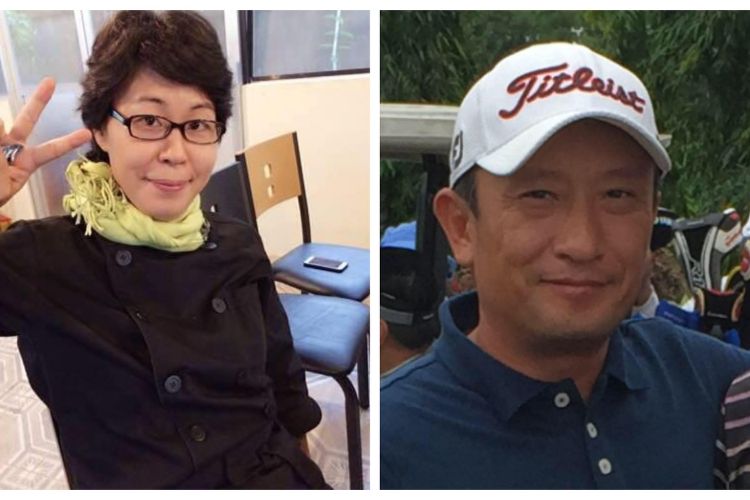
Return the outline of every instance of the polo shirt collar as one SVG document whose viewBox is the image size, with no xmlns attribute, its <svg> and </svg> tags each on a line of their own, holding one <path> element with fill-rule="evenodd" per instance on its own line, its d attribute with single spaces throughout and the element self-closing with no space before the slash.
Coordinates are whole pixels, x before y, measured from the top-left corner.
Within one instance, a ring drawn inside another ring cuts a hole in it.
<svg viewBox="0 0 750 500">
<path fill-rule="evenodd" d="M 644 374 L 644 370 L 641 363 L 626 340 L 629 335 L 629 325 L 634 322 L 643 320 L 628 319 L 621 323 L 610 338 L 609 349 L 603 372 L 622 383 L 629 390 L 634 391 L 647 388 L 649 384 Z"/>
<path fill-rule="evenodd" d="M 464 386 L 480 394 L 488 400 L 502 420 L 507 421 L 527 402 L 555 383 L 544 382 L 533 379 L 506 366 L 481 349 L 465 335 L 478 324 L 478 298 L 476 292 L 469 292 L 446 301 L 441 305 L 439 313 L 443 330 L 442 334 L 435 344 L 435 355 L 460 382 Z M 637 359 L 622 338 L 627 326 L 627 322 L 617 328 L 611 337 L 610 344 L 604 368 L 599 378 L 606 376 L 618 381 L 629 390 L 638 390 L 646 387 L 646 381 Z"/>
</svg>

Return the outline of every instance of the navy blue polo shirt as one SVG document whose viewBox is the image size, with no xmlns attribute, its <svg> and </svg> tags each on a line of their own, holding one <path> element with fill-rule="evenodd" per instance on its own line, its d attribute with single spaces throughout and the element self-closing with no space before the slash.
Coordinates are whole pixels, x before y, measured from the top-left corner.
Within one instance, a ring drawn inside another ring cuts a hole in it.
<svg viewBox="0 0 750 500">
<path fill-rule="evenodd" d="M 581 398 L 571 378 L 550 384 L 532 379 L 510 369 L 484 352 L 466 337 L 478 321 L 477 295 L 473 293 L 454 298 L 441 306 L 442 335 L 427 354 L 403 367 L 381 381 L 381 489 L 454 489 L 465 488 L 528 489 L 713 488 L 713 456 L 721 402 L 733 377 L 750 368 L 750 353 L 661 319 L 627 320 L 612 335 L 605 363 L 587 404 Z"/>
</svg>

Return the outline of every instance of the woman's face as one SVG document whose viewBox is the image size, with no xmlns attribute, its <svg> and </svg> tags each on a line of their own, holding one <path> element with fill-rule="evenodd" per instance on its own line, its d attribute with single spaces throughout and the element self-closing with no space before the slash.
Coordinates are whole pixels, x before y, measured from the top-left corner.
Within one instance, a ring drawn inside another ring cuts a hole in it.
<svg viewBox="0 0 750 500">
<path fill-rule="evenodd" d="M 153 141 L 138 139 L 131 136 L 127 127 L 110 116 L 102 129 L 94 132 L 97 143 L 109 156 L 113 177 L 132 204 L 142 212 L 159 221 L 172 221 L 183 215 L 194 198 L 207 184 L 217 157 L 218 143 L 204 145 L 187 142 L 178 129 L 174 128 L 166 138 Z M 178 123 L 194 120 L 216 120 L 214 107 L 209 98 L 198 88 L 177 83 L 166 79 L 149 69 L 141 69 L 114 102 L 113 107 L 126 118 L 135 115 L 157 115 Z"/>
</svg>

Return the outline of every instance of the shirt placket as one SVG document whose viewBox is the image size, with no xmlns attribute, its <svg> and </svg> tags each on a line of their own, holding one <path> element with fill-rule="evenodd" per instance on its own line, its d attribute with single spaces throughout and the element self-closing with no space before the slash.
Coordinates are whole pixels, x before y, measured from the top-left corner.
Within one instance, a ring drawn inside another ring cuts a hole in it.
<svg viewBox="0 0 750 500">
<path fill-rule="evenodd" d="M 567 380 L 553 386 L 551 391 L 545 391 L 545 397 L 551 397 L 554 411 L 560 413 L 558 420 L 570 431 L 569 426 L 576 426 L 579 432 L 583 433 L 583 451 L 590 470 L 590 476 L 594 483 L 596 489 L 620 489 L 625 488 L 622 471 L 617 469 L 617 461 L 603 424 L 597 417 L 596 407 L 582 400 L 572 380 Z M 575 450 L 569 450 L 572 454 Z"/>
<path fill-rule="evenodd" d="M 588 459 L 593 477 L 598 489 L 622 489 L 628 487 L 625 483 L 625 473 L 617 459 L 617 454 L 605 420 L 601 417 L 602 413 L 595 401 L 587 406 L 584 422 L 581 431 L 584 435 Z"/>
</svg>

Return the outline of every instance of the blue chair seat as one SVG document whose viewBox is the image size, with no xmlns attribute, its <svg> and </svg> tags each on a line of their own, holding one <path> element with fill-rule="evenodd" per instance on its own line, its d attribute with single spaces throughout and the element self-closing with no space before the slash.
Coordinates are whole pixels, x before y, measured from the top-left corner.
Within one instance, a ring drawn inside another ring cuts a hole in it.
<svg viewBox="0 0 750 500">
<path fill-rule="evenodd" d="M 327 375 L 349 374 L 357 363 L 369 328 L 369 308 L 361 303 L 346 299 L 307 294 L 279 294 L 281 302 L 287 314 L 295 348 L 306 370 Z"/>
<path fill-rule="evenodd" d="M 297 247 L 280 258 L 273 263 L 274 279 L 304 291 L 315 294 L 342 297 L 360 302 L 368 297 L 370 292 L 370 273 L 369 250 L 354 247 L 331 244 L 307 243 Z M 348 262 L 348 267 L 341 272 L 334 272 L 307 267 L 302 264 L 309 256 L 314 256 Z"/>
<path fill-rule="evenodd" d="M 367 359 L 367 333 L 369 329 L 369 308 L 361 303 L 347 299 L 307 294 L 279 294 L 280 300 L 287 314 L 295 349 L 300 357 L 305 370 L 330 376 L 338 383 L 344 393 L 346 421 L 347 449 L 349 463 L 350 485 L 351 489 L 363 489 L 363 471 L 360 420 L 359 407 L 363 398 L 369 400 L 368 381 L 368 365 L 361 362 Z M 359 397 L 348 376 L 359 360 L 358 380 L 360 391 Z"/>
</svg>

